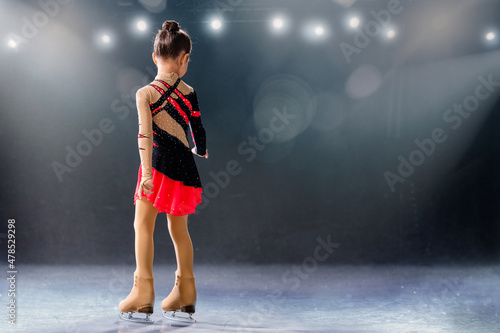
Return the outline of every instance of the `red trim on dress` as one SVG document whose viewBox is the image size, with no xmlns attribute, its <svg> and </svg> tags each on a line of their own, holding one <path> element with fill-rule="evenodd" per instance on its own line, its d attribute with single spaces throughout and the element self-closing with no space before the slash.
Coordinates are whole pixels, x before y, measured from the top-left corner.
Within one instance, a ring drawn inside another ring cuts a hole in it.
<svg viewBox="0 0 500 333">
<path fill-rule="evenodd" d="M 192 110 L 192 106 L 190 102 L 179 90 L 175 89 L 174 91 L 177 95 L 178 96 L 180 97 L 189 109 L 190 111 Z"/>
<path fill-rule="evenodd" d="M 153 114 L 157 111 L 163 107 L 161 106 L 152 111 L 150 112 Z"/>
<path fill-rule="evenodd" d="M 186 186 L 180 181 L 176 181 L 169 178 L 152 167 L 152 181 L 154 186 L 152 190 L 153 194 L 147 194 L 143 192 L 142 195 L 157 208 L 159 213 L 166 213 L 179 216 L 195 213 L 196 206 L 202 202 L 201 193 L 202 195 L 202 188 L 198 187 Z M 138 179 L 134 199 L 134 203 L 135 205 L 138 198 L 138 192 L 142 174 L 142 166 L 139 166 Z"/>
<path fill-rule="evenodd" d="M 185 96 L 185 95 L 181 93 L 178 89 L 175 89 L 174 91 L 177 96 L 179 96 L 190 110 L 190 111 L 192 110 L 192 106 L 190 102 Z M 158 79 L 156 81 L 160 82 L 167 87 L 168 90 L 171 87 L 165 81 Z"/>
<path fill-rule="evenodd" d="M 149 84 L 156 89 L 162 96 L 165 92 L 163 89 L 156 85 L 152 84 Z"/>
<path fill-rule="evenodd" d="M 178 112 L 184 119 L 187 125 L 188 123 L 189 125 L 189 119 L 185 113 L 179 105 L 173 98 L 169 96 L 167 99 L 173 106 L 174 104 L 174 106 Z"/>
</svg>

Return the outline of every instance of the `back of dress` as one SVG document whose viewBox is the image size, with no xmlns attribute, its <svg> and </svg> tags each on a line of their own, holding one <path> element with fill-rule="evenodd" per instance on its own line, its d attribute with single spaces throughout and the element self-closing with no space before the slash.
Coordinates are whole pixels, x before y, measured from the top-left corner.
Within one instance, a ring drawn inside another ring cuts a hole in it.
<svg viewBox="0 0 500 333">
<path fill-rule="evenodd" d="M 158 172 L 182 186 L 197 188 L 201 189 L 201 182 L 191 150 L 188 139 L 189 131 L 192 135 L 196 146 L 196 153 L 200 155 L 206 155 L 206 136 L 201 120 L 196 93 L 193 88 L 184 83 L 174 72 L 170 74 L 158 74 L 154 81 L 148 85 L 138 90 L 137 95 L 137 103 L 139 118 L 139 127 L 138 142 L 141 158 L 141 174 L 146 177 L 154 172 Z M 169 195 L 167 192 L 162 195 Z"/>
</svg>

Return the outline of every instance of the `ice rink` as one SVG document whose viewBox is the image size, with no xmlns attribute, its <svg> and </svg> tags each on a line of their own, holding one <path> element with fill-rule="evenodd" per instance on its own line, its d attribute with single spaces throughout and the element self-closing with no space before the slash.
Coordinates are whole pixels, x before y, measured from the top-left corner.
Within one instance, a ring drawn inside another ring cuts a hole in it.
<svg viewBox="0 0 500 333">
<path fill-rule="evenodd" d="M 464 266 L 444 267 L 388 266 L 304 266 L 300 265 L 238 266 L 195 266 L 198 294 L 196 323 L 186 326 L 162 317 L 160 303 L 173 286 L 175 266 L 158 266 L 154 268 L 156 299 L 152 325 L 132 323 L 121 320 L 118 315 L 118 304 L 130 291 L 134 266 L 42 266 L 20 265 L 17 275 L 16 288 L 16 326 L 7 325 L 6 315 L 1 326 L 1 332 L 255 332 L 324 332 L 347 333 L 390 332 L 407 333 L 426 332 L 481 333 L 500 332 L 500 266 Z M 7 312 L 5 301 L 7 297 L 3 294 L 4 312 Z"/>
</svg>

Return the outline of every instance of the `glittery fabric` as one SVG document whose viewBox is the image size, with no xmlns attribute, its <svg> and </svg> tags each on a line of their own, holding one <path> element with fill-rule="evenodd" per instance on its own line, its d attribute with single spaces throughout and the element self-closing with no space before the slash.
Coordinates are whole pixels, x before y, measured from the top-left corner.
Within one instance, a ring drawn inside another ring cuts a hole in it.
<svg viewBox="0 0 500 333">
<path fill-rule="evenodd" d="M 179 216 L 195 213 L 195 207 L 202 202 L 201 196 L 202 188 L 198 187 L 184 186 L 181 182 L 172 180 L 153 168 L 152 171 L 152 179 L 154 186 L 152 194 L 143 193 L 144 196 L 157 208 L 159 213 L 166 213 Z M 135 200 L 137 199 L 142 170 L 140 165 L 138 176 L 138 181 L 136 189 Z"/>
<path fill-rule="evenodd" d="M 191 132 L 197 153 L 203 156 L 206 152 L 206 136 L 202 123 L 195 90 L 181 81 L 175 73 L 170 74 L 159 74 L 152 83 L 138 90 L 136 94 L 139 123 L 138 145 L 141 162 L 139 177 L 135 196 L 137 200 L 139 185 L 142 178 L 152 178 L 154 186 L 152 194 L 143 193 L 160 211 L 178 215 L 190 214 L 201 201 L 201 182 L 187 136 Z"/>
</svg>

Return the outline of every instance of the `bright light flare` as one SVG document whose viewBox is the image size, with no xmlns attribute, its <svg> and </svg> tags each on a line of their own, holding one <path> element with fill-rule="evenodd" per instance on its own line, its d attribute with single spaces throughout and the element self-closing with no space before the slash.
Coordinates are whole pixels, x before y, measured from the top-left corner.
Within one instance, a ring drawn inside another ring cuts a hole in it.
<svg viewBox="0 0 500 333">
<path fill-rule="evenodd" d="M 145 31 L 147 28 L 147 23 L 143 20 L 139 20 L 136 25 L 137 29 L 140 31 Z"/>
<path fill-rule="evenodd" d="M 284 23 L 282 19 L 280 18 L 275 18 L 272 23 L 274 28 L 276 29 L 280 29 L 283 28 Z"/>
<path fill-rule="evenodd" d="M 111 37 L 109 35 L 105 34 L 103 35 L 102 35 L 101 39 L 103 43 L 108 44 L 111 42 Z"/>
<path fill-rule="evenodd" d="M 221 29 L 222 25 L 222 23 L 219 19 L 215 19 L 211 21 L 211 25 L 212 29 L 217 30 Z"/>
<path fill-rule="evenodd" d="M 15 48 L 17 47 L 17 43 L 13 40 L 9 40 L 7 44 L 10 48 Z"/>
<path fill-rule="evenodd" d="M 324 35 L 325 31 L 324 27 L 322 26 L 316 26 L 314 30 L 314 32 L 317 36 L 321 36 Z"/>
<path fill-rule="evenodd" d="M 352 17 L 349 21 L 349 25 L 350 27 L 355 29 L 355 28 L 359 27 L 360 23 L 360 19 L 357 17 Z"/>
<path fill-rule="evenodd" d="M 394 29 L 389 29 L 391 30 L 388 30 L 386 34 L 387 38 L 392 39 L 396 36 L 396 33 Z"/>
<path fill-rule="evenodd" d="M 491 41 L 495 39 L 496 38 L 496 34 L 494 32 L 490 32 L 486 34 L 486 39 L 489 41 Z"/>
</svg>

